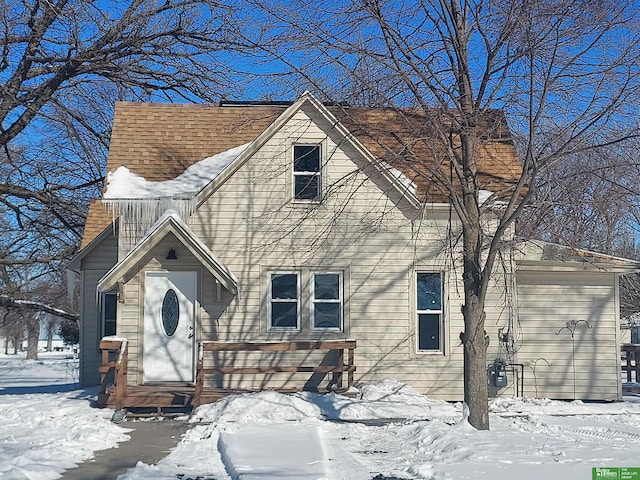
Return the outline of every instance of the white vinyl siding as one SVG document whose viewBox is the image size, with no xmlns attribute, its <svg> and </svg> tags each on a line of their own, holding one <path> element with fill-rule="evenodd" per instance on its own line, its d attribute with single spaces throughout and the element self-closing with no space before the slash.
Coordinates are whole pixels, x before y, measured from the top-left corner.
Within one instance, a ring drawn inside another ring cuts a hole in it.
<svg viewBox="0 0 640 480">
<path fill-rule="evenodd" d="M 427 271 L 445 272 L 451 258 L 446 249 L 448 243 L 442 232 L 451 227 L 449 209 L 428 205 L 423 214 L 404 200 L 359 157 L 359 153 L 349 148 L 331 123 L 318 118 L 311 121 L 305 111 L 300 111 L 217 191 L 199 207 L 190 220 L 190 226 L 218 258 L 238 279 L 240 294 L 206 330 L 214 331 L 219 341 L 297 341 L 334 338 L 354 338 L 357 342 L 355 380 L 369 382 L 391 377 L 401 378 L 423 393 L 446 400 L 460 400 L 462 396 L 462 346 L 449 340 L 453 334 L 456 340 L 463 326 L 460 310 L 462 290 L 459 276 L 447 284 L 447 324 L 441 335 L 446 355 L 416 355 L 415 324 L 415 265 L 428 265 Z M 308 209 L 293 205 L 291 149 L 294 144 L 322 145 L 323 201 Z M 312 304 L 310 274 L 342 272 L 342 330 L 312 330 L 310 321 Z M 300 272 L 300 330 L 271 330 L 269 312 L 271 299 L 270 274 L 276 272 Z M 300 386 L 306 380 L 289 376 L 280 383 L 275 376 L 270 379 L 270 386 Z M 264 377 L 242 377 L 246 385 L 263 385 Z M 206 304 L 203 309 L 220 311 L 218 306 Z M 495 309 L 499 316 L 505 309 L 498 304 Z M 265 356 L 260 358 L 267 365 L 269 360 Z"/>
</svg>

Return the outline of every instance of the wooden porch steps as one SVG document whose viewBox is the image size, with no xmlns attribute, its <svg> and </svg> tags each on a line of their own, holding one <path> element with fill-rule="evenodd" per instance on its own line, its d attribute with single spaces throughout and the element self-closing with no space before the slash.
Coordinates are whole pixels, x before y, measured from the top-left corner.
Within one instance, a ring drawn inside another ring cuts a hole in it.
<svg viewBox="0 0 640 480">
<path fill-rule="evenodd" d="M 148 407 L 181 407 L 190 406 L 193 400 L 194 386 L 177 387 L 169 386 L 144 386 L 128 386 L 121 400 L 123 408 Z M 98 401 L 99 406 L 115 407 L 117 399 L 115 387 L 113 386 L 108 388 L 106 393 Z"/>
</svg>

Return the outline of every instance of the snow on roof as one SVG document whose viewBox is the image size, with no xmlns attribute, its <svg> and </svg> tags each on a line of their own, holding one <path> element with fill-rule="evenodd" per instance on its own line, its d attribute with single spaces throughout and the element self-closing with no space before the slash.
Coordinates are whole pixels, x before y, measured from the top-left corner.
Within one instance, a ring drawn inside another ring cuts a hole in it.
<svg viewBox="0 0 640 480">
<path fill-rule="evenodd" d="M 415 182 L 410 179 L 401 171 L 392 166 L 388 163 L 380 160 L 380 163 L 383 167 L 392 177 L 396 179 L 404 190 L 411 193 L 413 196 L 417 196 L 418 192 L 418 188 Z"/>
<path fill-rule="evenodd" d="M 492 197 L 493 193 L 492 191 L 480 189 L 478 193 L 478 198 L 479 202 L 481 205 L 483 204 Z"/>
<path fill-rule="evenodd" d="M 107 200 L 178 198 L 190 198 L 194 196 L 229 166 L 250 144 L 245 144 L 206 158 L 192 165 L 176 178 L 170 180 L 157 182 L 148 181 L 143 177 L 131 172 L 128 168 L 121 166 L 114 171 L 107 174 L 107 188 L 103 198 Z"/>
</svg>

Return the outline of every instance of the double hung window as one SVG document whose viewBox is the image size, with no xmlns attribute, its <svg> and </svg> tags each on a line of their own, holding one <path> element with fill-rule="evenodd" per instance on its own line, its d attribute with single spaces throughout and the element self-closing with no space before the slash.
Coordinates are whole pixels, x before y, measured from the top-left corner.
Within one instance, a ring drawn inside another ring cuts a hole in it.
<svg viewBox="0 0 640 480">
<path fill-rule="evenodd" d="M 283 329 L 299 329 L 299 306 L 300 302 L 299 295 L 299 277 L 298 273 L 272 273 L 270 276 L 270 292 L 271 297 L 270 304 L 270 329 L 276 330 Z"/>
<path fill-rule="evenodd" d="M 340 273 L 312 273 L 313 280 L 312 285 L 312 329 L 323 329 L 342 330 L 342 279 Z"/>
<path fill-rule="evenodd" d="M 321 152 L 320 145 L 293 145 L 293 152 L 294 199 L 301 201 L 318 201 L 321 194 Z"/>
<path fill-rule="evenodd" d="M 285 330 L 342 331 L 344 319 L 343 272 L 332 272 L 304 270 L 295 272 L 269 272 L 269 281 L 268 329 L 272 331 Z"/>
<path fill-rule="evenodd" d="M 418 351 L 444 351 L 443 328 L 443 277 L 441 272 L 418 272 L 417 277 L 417 333 Z"/>
</svg>

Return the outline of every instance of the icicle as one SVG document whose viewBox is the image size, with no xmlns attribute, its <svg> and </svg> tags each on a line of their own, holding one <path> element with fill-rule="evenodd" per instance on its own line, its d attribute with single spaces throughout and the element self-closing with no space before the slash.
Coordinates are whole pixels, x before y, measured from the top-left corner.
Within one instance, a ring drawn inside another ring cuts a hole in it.
<svg viewBox="0 0 640 480">
<path fill-rule="evenodd" d="M 183 219 L 187 220 L 194 214 L 196 207 L 196 196 L 188 198 L 173 198 L 169 197 L 151 198 L 129 199 L 104 199 L 103 202 L 113 213 L 118 212 L 120 216 L 120 232 L 131 246 L 135 245 L 167 210 L 175 210 Z"/>
</svg>

